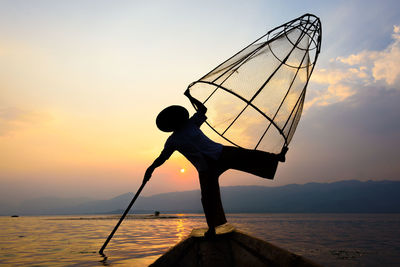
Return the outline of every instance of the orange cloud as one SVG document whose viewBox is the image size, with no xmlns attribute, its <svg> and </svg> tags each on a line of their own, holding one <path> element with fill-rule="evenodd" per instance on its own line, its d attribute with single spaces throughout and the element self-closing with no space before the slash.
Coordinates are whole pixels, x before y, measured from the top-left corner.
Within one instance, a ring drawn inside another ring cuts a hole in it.
<svg viewBox="0 0 400 267">
<path fill-rule="evenodd" d="M 394 41 L 386 48 L 382 51 L 363 51 L 357 54 L 351 55 L 347 57 L 338 57 L 336 60 L 351 66 L 357 65 L 361 65 L 364 70 L 368 69 L 371 71 L 372 77 L 375 81 L 383 80 L 389 85 L 394 85 L 400 76 L 400 70 L 399 66 L 400 58 L 400 26 L 394 25 L 393 30 L 392 38 Z"/>
<path fill-rule="evenodd" d="M 373 75 L 376 80 L 383 80 L 389 85 L 393 85 L 399 81 L 400 73 L 400 69 L 399 65 L 400 59 L 400 26 L 394 26 L 394 32 L 392 36 L 395 42 L 388 47 L 385 51 L 381 52 L 379 56 L 375 62 L 374 61 L 374 66 L 372 70 Z"/>
</svg>

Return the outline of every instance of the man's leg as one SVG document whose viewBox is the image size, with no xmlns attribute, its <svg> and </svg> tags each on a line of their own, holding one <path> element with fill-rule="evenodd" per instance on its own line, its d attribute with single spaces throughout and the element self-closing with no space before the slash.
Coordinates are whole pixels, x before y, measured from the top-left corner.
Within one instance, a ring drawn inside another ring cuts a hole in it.
<svg viewBox="0 0 400 267">
<path fill-rule="evenodd" d="M 215 227 L 223 224 L 227 222 L 223 208 L 220 194 L 220 190 L 218 180 L 218 176 L 217 172 L 213 171 L 209 171 L 205 172 L 200 172 L 199 175 L 201 190 L 201 199 L 207 223 L 211 231 L 215 231 Z"/>
<path fill-rule="evenodd" d="M 279 162 L 284 160 L 283 155 L 279 154 L 274 154 L 262 151 L 245 149 L 236 147 L 225 146 L 222 153 L 218 163 L 224 166 L 225 169 L 234 169 L 250 173 L 264 178 L 273 179 Z"/>
</svg>

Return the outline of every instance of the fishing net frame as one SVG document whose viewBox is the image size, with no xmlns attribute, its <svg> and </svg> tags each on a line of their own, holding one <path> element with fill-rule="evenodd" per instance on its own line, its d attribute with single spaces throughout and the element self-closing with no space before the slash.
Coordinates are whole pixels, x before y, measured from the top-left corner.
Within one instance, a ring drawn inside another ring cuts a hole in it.
<svg viewBox="0 0 400 267">
<path fill-rule="evenodd" d="M 188 86 L 189 92 L 209 109 L 210 102 L 221 90 L 227 94 L 217 101 L 222 102 L 229 94 L 243 102 L 233 116 L 230 109 L 218 113 L 225 115 L 229 113 L 227 121 L 214 122 L 220 118 L 207 118 L 206 124 L 216 133 L 234 146 L 279 153 L 282 148 L 290 143 L 302 112 L 307 86 L 317 60 L 321 47 L 322 31 L 320 19 L 313 14 L 305 14 L 269 31 L 225 61 L 220 64 L 208 73 Z M 256 130 L 252 131 L 251 126 L 244 126 L 252 141 L 248 144 L 242 140 L 245 135 L 239 136 L 238 129 L 233 129 L 240 119 L 243 125 L 245 120 L 251 120 L 250 114 L 261 115 L 267 123 L 263 126 L 259 126 Z M 286 93 L 273 88 L 263 95 L 259 96 L 269 83 L 277 84 L 286 82 Z M 241 90 L 246 86 L 250 88 L 247 97 Z M 268 96 L 275 109 L 270 110 Z M 266 70 L 259 70 L 257 64 L 261 65 Z M 225 127 L 217 128 L 218 124 L 225 124 Z M 261 60 L 272 62 L 270 66 Z M 279 93 L 280 101 L 275 100 Z M 268 147 L 268 142 L 275 143 Z M 267 76 L 260 78 L 264 72 Z M 258 85 L 250 85 L 255 81 Z M 259 132 L 255 137 L 253 132 Z M 273 64 L 277 65 L 272 70 Z M 286 48 L 282 49 L 278 46 Z"/>
</svg>

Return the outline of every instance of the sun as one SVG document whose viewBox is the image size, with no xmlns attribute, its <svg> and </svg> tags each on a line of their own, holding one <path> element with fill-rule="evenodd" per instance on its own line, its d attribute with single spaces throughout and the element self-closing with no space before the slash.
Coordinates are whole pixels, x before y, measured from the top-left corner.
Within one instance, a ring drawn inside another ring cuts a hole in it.
<svg viewBox="0 0 400 267">
<path fill-rule="evenodd" d="M 185 171 L 185 169 L 183 168 L 179 170 L 181 171 L 179 172 L 184 173 Z"/>
</svg>

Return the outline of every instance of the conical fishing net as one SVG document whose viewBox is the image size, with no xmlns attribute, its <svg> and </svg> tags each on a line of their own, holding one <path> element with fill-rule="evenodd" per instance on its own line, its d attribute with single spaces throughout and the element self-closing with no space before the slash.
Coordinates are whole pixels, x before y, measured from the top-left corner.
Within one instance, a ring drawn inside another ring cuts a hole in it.
<svg viewBox="0 0 400 267">
<path fill-rule="evenodd" d="M 272 30 L 218 66 L 199 80 L 193 83 L 188 87 L 192 96 L 204 103 L 207 108 L 207 124 L 218 134 L 233 145 L 250 149 L 256 149 L 279 154 L 283 146 L 287 146 L 291 140 L 301 116 L 307 85 L 319 54 L 321 45 L 321 24 L 319 18 L 310 14 L 306 14 Z"/>
</svg>

